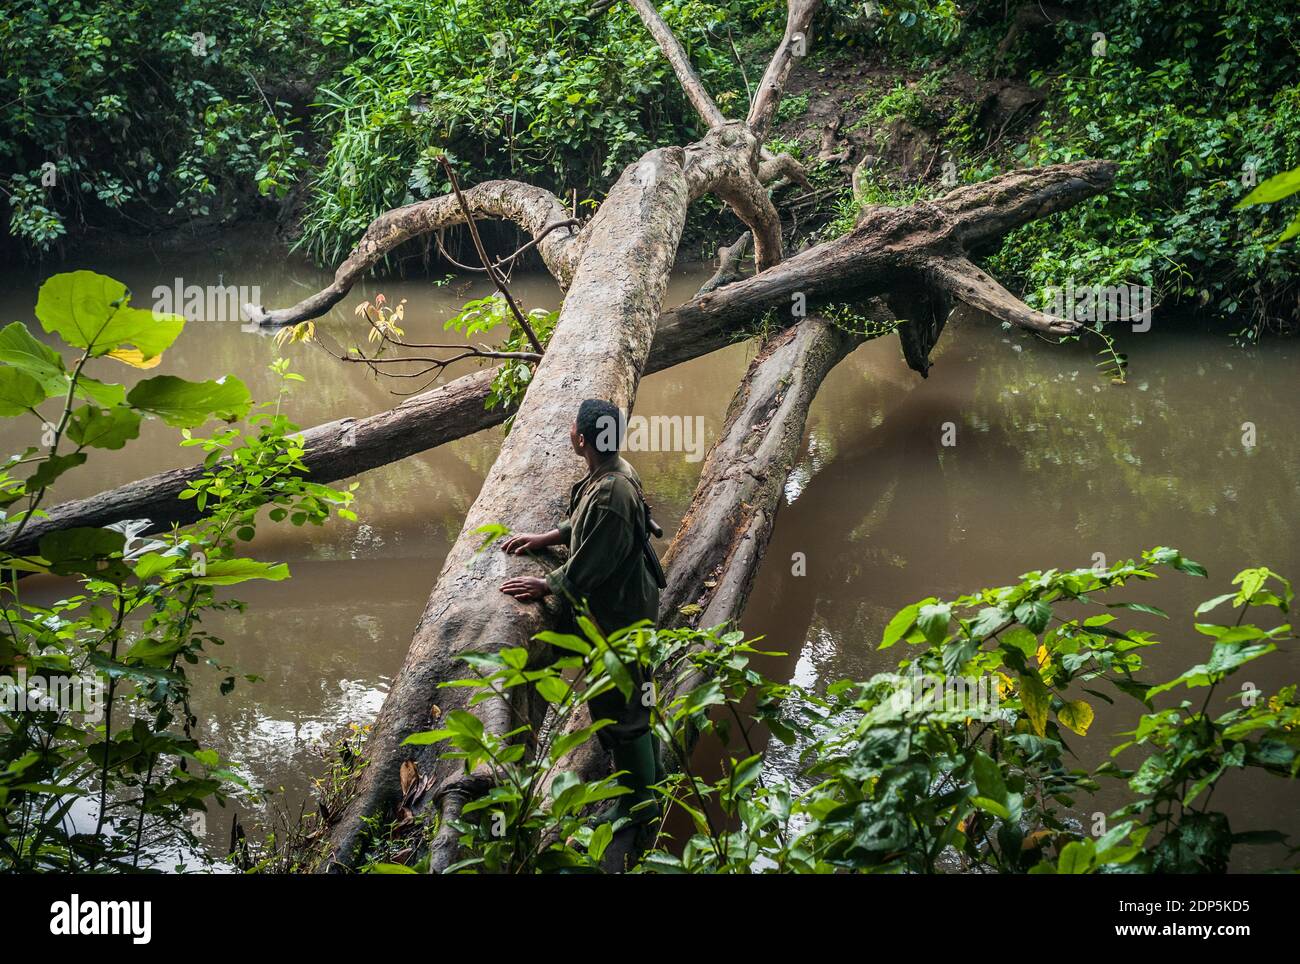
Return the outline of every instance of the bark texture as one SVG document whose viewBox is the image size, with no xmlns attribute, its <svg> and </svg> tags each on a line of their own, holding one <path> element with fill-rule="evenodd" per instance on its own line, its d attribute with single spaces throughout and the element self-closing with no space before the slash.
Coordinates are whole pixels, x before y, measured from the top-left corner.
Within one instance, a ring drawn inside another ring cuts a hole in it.
<svg viewBox="0 0 1300 964">
<path fill-rule="evenodd" d="M 244 313 L 252 323 L 280 327 L 319 316 L 345 297 L 355 283 L 384 256 L 408 240 L 466 222 L 458 199 L 452 194 L 390 210 L 374 220 L 346 260 L 338 267 L 332 284 L 290 308 L 269 310 L 260 305 L 244 305 Z M 544 189 L 516 181 L 496 180 L 479 184 L 463 192 L 472 214 L 509 219 L 531 234 L 545 265 L 563 288 L 570 284 L 585 237 L 569 228 L 550 230 L 553 225 L 569 220 L 569 214 L 560 200 Z"/>
<path fill-rule="evenodd" d="M 1019 326 L 1049 334 L 1069 334 L 1078 326 L 1032 310 L 969 260 L 968 254 L 989 248 L 1014 228 L 1067 208 L 1105 190 L 1114 179 L 1112 162 L 1083 161 L 1007 174 L 959 189 L 920 208 L 868 208 L 853 231 L 841 238 L 820 244 L 749 278 L 706 288 L 689 302 L 661 316 L 645 372 L 659 371 L 734 343 L 755 320 L 770 310 L 777 324 L 793 324 L 792 298 L 799 293 L 808 299 L 892 294 L 920 308 L 915 323 L 901 303 L 894 308 L 915 327 L 899 328 L 910 365 L 925 373 L 928 348 L 912 339 L 916 324 L 931 327 L 932 345 L 945 299 L 962 301 Z M 484 369 L 407 400 L 390 411 L 362 418 L 337 420 L 306 430 L 308 464 L 314 481 L 333 482 L 501 423 L 512 411 L 484 409 L 494 369 Z M 30 552 L 43 533 L 75 526 L 101 526 L 127 519 L 151 519 L 155 530 L 196 520 L 193 503 L 179 501 L 176 496 L 202 469 L 193 467 L 163 473 L 51 509 L 48 518 L 32 521 L 13 551 Z M 707 174 L 720 178 L 734 174 L 736 165 L 698 151 L 701 166 L 688 172 L 693 196 L 706 190 Z M 322 291 L 289 310 L 295 313 L 310 302 L 324 312 Z"/>
</svg>

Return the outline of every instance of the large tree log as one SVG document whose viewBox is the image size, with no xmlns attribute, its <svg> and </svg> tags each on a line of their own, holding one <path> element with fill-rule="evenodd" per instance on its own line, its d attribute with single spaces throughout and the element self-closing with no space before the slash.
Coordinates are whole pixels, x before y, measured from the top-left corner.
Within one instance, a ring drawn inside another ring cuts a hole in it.
<svg viewBox="0 0 1300 964">
<path fill-rule="evenodd" d="M 653 151 L 625 171 L 590 224 L 586 248 L 567 295 L 554 334 L 513 426 L 446 560 L 415 633 L 410 649 L 366 744 L 367 764 L 354 795 L 331 835 L 332 869 L 350 868 L 361 854 L 368 817 L 390 811 L 398 796 L 398 772 L 404 761 L 413 760 L 422 776 L 432 776 L 430 799 L 453 799 L 478 780 L 431 748 L 410 750 L 401 743 L 410 734 L 435 725 L 431 707 L 440 715 L 467 706 L 468 692 L 459 688 L 441 690 L 438 685 L 458 675 L 458 654 L 466 650 L 493 651 L 506 646 L 537 647 L 532 638 L 545 624 L 545 608 L 516 601 L 496 589 L 504 579 L 538 564 L 495 552 L 479 552 L 479 527 L 504 522 L 517 530 L 544 530 L 563 514 L 567 487 L 577 477 L 579 465 L 569 448 L 568 433 L 578 402 L 587 397 L 607 398 L 630 410 L 640 372 L 644 368 L 690 198 L 710 187 L 711 176 L 724 176 L 738 159 L 718 158 L 711 144 L 700 144 L 690 158 L 680 147 Z M 514 729 L 528 708 L 506 700 L 491 700 L 473 708 L 488 729 L 500 733 Z"/>
<path fill-rule="evenodd" d="M 706 456 L 699 480 L 681 524 L 663 559 L 668 583 L 661 595 L 659 618 L 660 626 L 734 624 L 741 614 L 773 531 L 777 513 L 784 500 L 785 484 L 801 452 L 808 411 L 825 376 L 862 341 L 861 337 L 816 316 L 772 338 L 753 360 L 729 406 L 721 432 Z M 584 780 L 596 780 L 610 771 L 609 756 L 597 742 L 591 739 L 568 753 L 550 779 L 568 770 Z M 666 670 L 658 682 L 658 704 L 665 707 L 703 681 L 684 660 Z M 633 843 L 632 834 L 619 834 L 607 850 L 606 867 L 621 870 Z M 454 847 L 445 839 L 436 857 L 441 869 L 455 860 Z M 570 718 L 567 729 L 571 733 L 591 724 L 585 707 Z M 883 306 L 876 303 L 871 312 L 879 321 L 889 318 Z M 681 612 L 687 605 L 696 607 L 689 617 Z"/>
<path fill-rule="evenodd" d="M 850 234 L 816 246 L 750 278 L 705 291 L 677 309 L 662 315 L 645 371 L 659 371 L 733 343 L 745 326 L 771 309 L 780 325 L 791 321 L 791 296 L 860 298 L 899 290 L 908 281 L 912 290 L 944 293 L 1019 326 L 1052 334 L 1068 333 L 1078 326 L 1031 310 L 964 257 L 966 253 L 987 249 L 1008 232 L 1035 219 L 1059 211 L 1105 190 L 1114 178 L 1111 162 L 1084 161 L 1001 175 L 980 184 L 968 185 L 920 208 L 868 208 Z M 501 423 L 512 411 L 484 408 L 495 368 L 462 377 L 374 416 L 340 419 L 306 430 L 306 462 L 315 481 L 330 483 Z M 182 502 L 175 496 L 203 471 L 192 467 L 166 472 L 51 509 L 47 518 L 33 520 L 11 552 L 31 552 L 44 533 L 76 526 L 101 526 L 127 519 L 150 519 L 156 529 L 197 519 L 193 501 Z"/>
</svg>

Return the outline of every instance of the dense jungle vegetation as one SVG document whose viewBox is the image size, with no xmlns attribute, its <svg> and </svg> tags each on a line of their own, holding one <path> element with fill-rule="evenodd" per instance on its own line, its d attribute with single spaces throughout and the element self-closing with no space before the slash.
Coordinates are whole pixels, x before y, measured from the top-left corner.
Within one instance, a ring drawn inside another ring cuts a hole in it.
<svg viewBox="0 0 1300 964">
<path fill-rule="evenodd" d="M 436 156 L 450 151 L 468 179 L 518 175 L 593 205 L 621 167 L 657 142 L 688 140 L 699 132 L 666 63 L 628 7 L 590 8 L 581 0 L 380 0 L 374 3 L 280 2 L 75 3 L 17 0 L 0 29 L 0 186 L 8 203 L 10 247 L 31 258 L 68 246 L 86 234 L 279 215 L 285 231 L 326 265 L 338 262 L 373 217 L 392 206 L 446 192 Z M 1300 109 L 1294 9 L 1286 0 L 1071 3 L 1058 23 L 1012 33 L 1017 9 L 1000 2 L 910 0 L 878 5 L 837 0 L 819 22 L 808 60 L 816 79 L 782 108 L 780 146 L 813 164 L 825 232 L 844 228 L 855 204 L 841 172 L 817 160 L 816 135 L 797 135 L 799 114 L 827 91 L 844 91 L 856 106 L 845 125 L 869 130 L 885 154 L 900 120 L 928 132 L 943 160 L 912 171 L 878 164 L 862 197 L 871 203 L 940 191 L 946 163 L 958 181 L 980 180 L 1014 166 L 1100 156 L 1121 162 L 1119 181 L 1106 198 L 1023 230 L 999 251 L 995 268 L 1032 291 L 1074 274 L 1105 283 L 1151 284 L 1159 301 L 1204 311 L 1248 337 L 1295 321 L 1295 247 L 1274 243 L 1293 214 L 1291 203 L 1231 210 L 1257 182 L 1300 164 Z M 744 99 L 784 19 L 775 0 L 687 1 L 660 8 L 721 105 Z M 981 123 L 988 83 L 1010 77 L 1043 94 L 997 128 Z M 866 80 L 848 65 L 872 65 Z"/>
<path fill-rule="evenodd" d="M 1265 845 L 1276 869 L 1294 869 L 1298 847 L 1275 827 L 1244 825 L 1214 791 L 1237 780 L 1293 781 L 1300 772 L 1300 706 L 1293 681 L 1266 693 L 1247 677 L 1293 653 L 1293 574 L 1255 559 L 1216 573 L 1166 544 L 1080 569 L 1078 545 L 1063 544 L 1058 566 L 893 605 L 862 642 L 889 670 L 809 685 L 766 678 L 762 661 L 788 646 L 718 624 L 644 622 L 606 634 L 573 597 L 576 631 L 532 634 L 557 659 L 539 662 L 527 647 L 474 640 L 436 690 L 467 694 L 463 705 L 423 702 L 400 747 L 438 748 L 437 763 L 480 783 L 453 809 L 415 808 L 435 777 L 403 761 L 396 806 L 362 815 L 357 872 L 606 872 L 619 846 L 644 873 L 1224 874 L 1244 847 Z M 0 190 L 7 204 L 6 257 L 44 265 L 107 240 L 157 241 L 273 222 L 283 241 L 334 267 L 375 217 L 399 205 L 453 193 L 474 224 L 459 187 L 507 175 L 547 187 L 578 216 L 598 207 L 621 170 L 653 147 L 697 141 L 707 133 L 667 61 L 629 5 L 598 0 L 196 0 L 96 2 L 13 0 L 0 29 Z M 187 323 L 103 273 L 49 269 L 28 317 L 0 327 L 0 421 L 29 443 L 0 463 L 0 672 L 8 700 L 27 680 L 103 680 L 98 706 L 0 705 L 0 871 L 97 872 L 211 868 L 194 816 L 231 800 L 260 807 L 263 791 L 209 742 L 193 698 L 207 682 L 223 695 L 263 681 L 222 658 L 214 616 L 245 608 L 228 594 L 291 578 L 288 564 L 260 557 L 259 530 L 358 521 L 353 484 L 326 484 L 382 464 L 314 478 L 291 401 L 302 381 L 287 353 L 314 340 L 316 313 L 266 340 L 274 388 L 261 401 L 230 371 L 182 379 L 171 367 Z M 802 161 L 811 183 L 774 187 L 791 248 L 850 233 L 865 206 L 910 204 L 1020 168 L 1095 158 L 1118 162 L 1114 186 L 1015 230 L 984 263 L 1033 305 L 1066 279 L 1150 287 L 1170 318 L 1211 322 L 1225 352 L 1296 328 L 1300 174 L 1300 85 L 1294 0 L 1066 1 L 1041 23 L 1018 6 L 987 0 L 834 1 L 817 18 L 812 45 L 767 134 L 767 147 Z M 191 471 L 178 494 L 196 512 L 159 532 L 136 518 L 32 532 L 69 490 L 66 479 L 139 444 L 146 421 L 173 428 Z M 742 115 L 786 18 L 777 0 L 682 0 L 658 8 L 719 105 Z M 317 871 L 334 858 L 328 837 L 371 761 L 362 720 L 336 745 L 314 810 L 250 840 L 235 815 L 226 869 L 255 873 Z M 503 325 L 507 338 L 463 357 L 503 362 L 487 399 L 502 415 L 520 405 L 565 332 L 561 310 L 516 305 L 504 284 L 439 324 L 469 342 Z M 596 718 L 593 697 L 639 693 L 654 735 L 653 791 L 592 816 L 629 790 L 616 773 L 590 777 L 570 757 L 612 721 Z M 403 342 L 406 301 L 377 295 L 353 307 L 372 343 L 433 350 L 454 346 Z M 686 222 L 697 251 L 710 254 L 740 232 L 738 219 L 714 201 Z M 1141 587 L 1155 579 L 1212 581 L 1207 600 L 1173 613 L 1142 600 Z M 894 334 L 924 316 L 898 317 L 869 330 L 853 306 L 833 304 L 823 314 L 859 341 Z M 502 733 L 470 708 L 526 705 L 530 715 Z M 1123 356 L 1100 326 L 1105 381 L 1125 385 Z M 386 267 L 434 272 L 432 250 L 414 243 Z M 512 532 L 504 520 L 464 531 L 487 553 Z M 1122 716 L 1119 733 L 1092 727 L 1100 710 Z M 762 327 L 763 351 L 799 325 Z M 1082 763 L 1074 748 L 1087 737 L 1105 759 Z M 648 354 L 659 306 L 640 315 Z M 1192 639 L 1172 673 L 1157 658 Z M 792 436 L 802 446 L 812 387 Z M 718 753 L 698 768 L 701 737 Z"/>
</svg>

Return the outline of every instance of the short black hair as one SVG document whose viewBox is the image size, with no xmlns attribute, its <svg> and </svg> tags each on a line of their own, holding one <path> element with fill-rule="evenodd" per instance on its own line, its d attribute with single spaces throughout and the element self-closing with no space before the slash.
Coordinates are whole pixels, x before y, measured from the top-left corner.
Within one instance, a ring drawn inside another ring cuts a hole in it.
<svg viewBox="0 0 1300 964">
<path fill-rule="evenodd" d="M 601 399 L 590 398 L 583 401 L 579 406 L 576 422 L 578 434 L 599 453 L 607 455 L 615 454 L 621 448 L 624 436 L 625 422 L 621 410 L 612 402 Z"/>
</svg>

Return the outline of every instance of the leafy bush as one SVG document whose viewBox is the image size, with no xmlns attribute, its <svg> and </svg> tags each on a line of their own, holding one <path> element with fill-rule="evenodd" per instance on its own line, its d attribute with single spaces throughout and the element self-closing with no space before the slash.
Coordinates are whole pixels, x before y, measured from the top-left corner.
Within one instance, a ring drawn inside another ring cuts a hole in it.
<svg viewBox="0 0 1300 964">
<path fill-rule="evenodd" d="M 1148 284 L 1160 301 L 1204 310 L 1247 338 L 1294 324 L 1298 260 L 1294 246 L 1273 244 L 1296 211 L 1294 202 L 1241 213 L 1232 209 L 1259 181 L 1300 164 L 1300 88 L 1296 83 L 1296 24 L 1293 5 L 1285 0 L 1118 0 L 1103 5 L 1069 4 L 1071 19 L 1021 35 L 1004 63 L 995 62 L 995 46 L 1007 32 L 1016 7 L 975 10 L 965 24 L 952 16 L 951 3 L 889 4 L 890 14 L 872 22 L 871 35 L 886 43 L 889 61 L 903 63 L 909 54 L 954 60 L 978 76 L 1022 76 L 1048 92 L 1042 115 L 1020 144 L 1008 139 L 994 153 L 965 149 L 958 131 L 945 131 L 963 181 L 982 180 L 1014 165 L 1040 165 L 1100 156 L 1120 163 L 1116 186 L 1103 198 L 1025 227 L 1008 238 L 991 267 L 1005 280 L 1016 279 L 1022 290 L 1037 291 L 1073 278 L 1082 285 Z"/>
<path fill-rule="evenodd" d="M 1280 840 L 1275 831 L 1234 831 L 1226 814 L 1210 807 L 1215 786 L 1229 772 L 1251 769 L 1290 780 L 1300 771 L 1300 709 L 1294 684 L 1270 695 L 1228 683 L 1241 667 L 1296 639 L 1288 622 L 1266 627 L 1246 621 L 1252 612 L 1287 614 L 1294 597 L 1289 582 L 1264 567 L 1244 570 L 1232 582 L 1236 588 L 1197 607 L 1195 630 L 1210 645 L 1207 659 L 1163 684 L 1143 681 L 1143 650 L 1158 644 L 1154 632 L 1119 628 L 1116 615 L 1127 611 L 1168 618 L 1154 606 L 1112 598 L 1127 583 L 1155 579 L 1159 567 L 1204 577 L 1202 567 L 1163 546 L 1110 569 L 1030 572 L 1016 585 L 984 590 L 949 601 L 927 598 L 900 611 L 884 629 L 881 647 L 911 646 L 897 670 L 860 683 L 838 682 L 822 694 L 765 680 L 750 663 L 761 652 L 741 634 L 631 627 L 606 639 L 586 620 L 581 637 L 547 633 L 537 638 L 565 651 L 551 666 L 531 666 L 526 649 L 464 655 L 477 675 L 451 684 L 476 689 L 472 705 L 530 687 L 551 706 L 551 716 L 538 732 L 528 725 L 504 736 L 492 734 L 469 712 L 449 713 L 442 729 L 410 737 L 412 744 L 449 743 L 445 757 L 493 773 L 495 786 L 456 822 L 464 855 L 456 871 L 596 871 L 622 823 L 591 823 L 582 808 L 628 791 L 606 778 L 586 782 L 557 772 L 560 757 L 609 721 L 571 732 L 565 724 L 591 696 L 615 687 L 633 699 L 631 662 L 659 669 L 653 728 L 680 771 L 656 786 L 665 801 L 689 814 L 695 833 L 670 848 L 663 834 L 637 866 L 641 872 L 734 873 L 763 872 L 1223 872 L 1235 845 Z M 1069 767 L 1070 740 L 1089 734 L 1097 701 L 1135 700 L 1139 709 L 1128 737 L 1095 772 Z M 697 734 L 710 732 L 738 750 L 715 781 L 690 772 L 690 749 Z M 1090 812 L 1086 800 L 1102 778 L 1125 781 L 1130 801 L 1112 813 Z M 793 749 L 795 773 L 782 777 L 755 748 L 759 727 Z M 1227 623 L 1200 621 L 1226 604 L 1238 611 Z"/>
<path fill-rule="evenodd" d="M 306 155 L 287 104 L 279 102 L 271 82 L 312 67 L 315 58 L 299 27 L 300 4 L 190 0 L 160 3 L 149 0 L 69 5 L 42 0 L 13 0 L 0 26 L 0 185 L 10 206 L 9 233 L 37 251 L 48 250 L 72 222 L 123 229 L 139 222 L 154 224 L 175 218 L 223 213 L 256 203 L 257 196 L 281 198 L 306 169 Z"/>
<path fill-rule="evenodd" d="M 324 261 L 337 261 L 375 216 L 389 208 L 449 191 L 436 159 L 444 151 L 452 153 L 466 182 L 496 176 L 520 177 L 566 192 L 573 187 L 585 194 L 651 147 L 692 139 L 702 132 L 667 63 L 631 7 L 621 3 L 588 20 L 586 0 L 470 0 L 457 3 L 383 0 L 360 8 L 320 2 L 313 9 L 312 26 L 328 49 L 341 51 L 347 63 L 338 77 L 320 89 L 317 128 L 330 149 L 315 184 L 301 244 Z M 764 35 L 785 20 L 772 18 L 771 3 L 683 1 L 659 7 L 724 110 L 745 91 L 722 30 L 732 21 Z"/>
<path fill-rule="evenodd" d="M 0 417 L 33 419 L 33 445 L 0 464 L 0 502 L 5 508 L 0 536 L 0 614 L 0 870 L 124 871 L 199 851 L 186 818 L 245 785 L 228 763 L 198 741 L 188 669 L 203 663 L 221 674 L 223 694 L 235 687 L 237 674 L 209 654 L 222 641 L 201 625 L 204 613 L 242 607 L 216 590 L 254 579 L 283 580 L 288 567 L 242 556 L 237 544 L 252 540 L 263 507 L 273 521 L 320 524 L 334 511 L 351 519 L 350 494 L 303 480 L 303 440 L 280 409 L 290 383 L 302 380 L 281 361 L 273 364 L 283 386 L 276 402 L 256 407 L 238 378 L 193 383 L 167 374 L 144 379 L 130 389 L 91 377 L 88 369 L 108 362 L 152 369 L 183 330 L 184 319 L 131 307 L 128 289 L 110 278 L 80 270 L 54 276 L 42 286 L 35 311 L 44 329 L 75 351 L 72 365 L 17 321 L 0 332 Z M 36 553 L 14 551 L 20 537 L 48 504 L 55 481 L 85 464 L 93 449 L 120 450 L 138 436 L 142 420 L 153 416 L 183 430 L 184 443 L 205 451 L 204 472 L 180 494 L 203 513 L 198 524 L 147 538 L 148 520 L 129 520 L 113 526 L 72 528 L 41 535 Z M 47 606 L 31 601 L 22 577 L 40 572 L 71 582 L 70 594 Z M 227 425 L 208 437 L 192 433 L 213 417 L 247 426 Z"/>
</svg>

